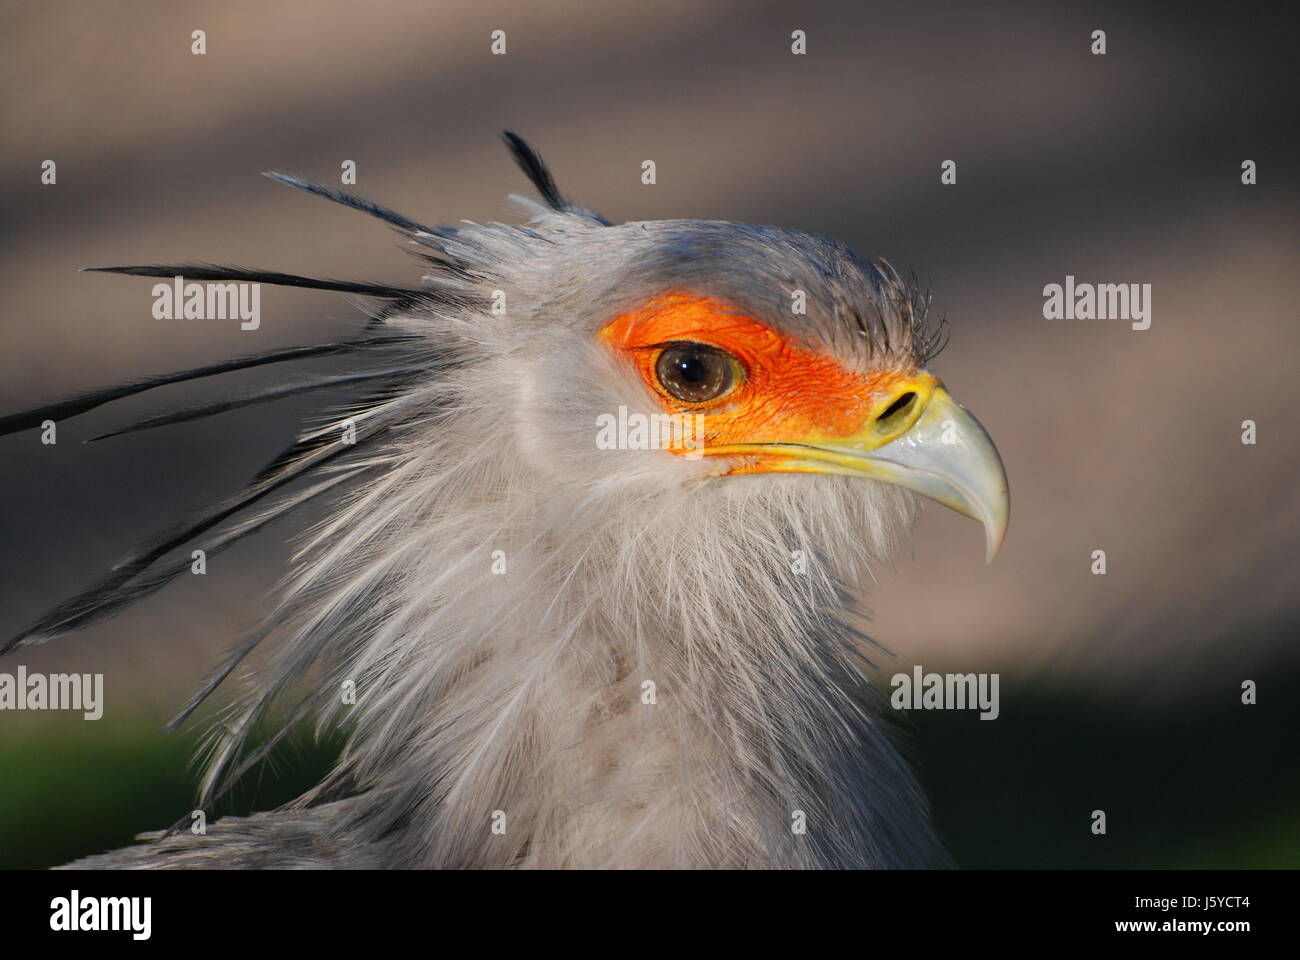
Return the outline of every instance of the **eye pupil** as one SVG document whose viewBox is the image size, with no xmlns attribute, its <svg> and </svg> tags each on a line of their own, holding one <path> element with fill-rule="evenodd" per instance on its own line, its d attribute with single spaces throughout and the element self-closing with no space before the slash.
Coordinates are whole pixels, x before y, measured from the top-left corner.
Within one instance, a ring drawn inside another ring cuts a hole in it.
<svg viewBox="0 0 1300 960">
<path fill-rule="evenodd" d="M 681 378 L 692 385 L 704 380 L 708 372 L 705 364 L 699 358 L 693 357 L 679 361 L 678 368 Z"/>
<path fill-rule="evenodd" d="M 656 364 L 656 373 L 663 388 L 676 399 L 693 403 L 705 402 L 723 394 L 732 386 L 736 361 L 723 351 L 703 344 L 680 343 L 667 346 L 661 353 Z"/>
</svg>

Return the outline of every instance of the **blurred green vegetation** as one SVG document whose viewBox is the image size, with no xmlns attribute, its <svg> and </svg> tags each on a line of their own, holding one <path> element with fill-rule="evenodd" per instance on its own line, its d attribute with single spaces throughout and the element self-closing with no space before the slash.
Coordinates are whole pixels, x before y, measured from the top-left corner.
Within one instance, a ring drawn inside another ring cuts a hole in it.
<svg viewBox="0 0 1300 960">
<path fill-rule="evenodd" d="M 1114 689 L 1093 693 L 1015 685 L 1003 674 L 1000 718 L 982 722 L 974 712 L 912 712 L 907 718 L 912 753 L 931 797 L 937 822 L 960 866 L 1211 867 L 1299 867 L 1300 863 L 1300 766 L 1295 761 L 1294 734 L 1300 723 L 1300 680 L 1275 678 L 1261 683 L 1259 706 L 1240 705 L 1237 680 L 1225 679 L 1196 694 L 1184 690 L 1163 706 Z M 138 832 L 166 827 L 194 809 L 196 734 L 168 736 L 146 720 L 87 723 L 69 715 L 16 718 L 9 715 L 0 747 L 0 867 L 47 867 L 130 843 Z M 289 738 L 234 791 L 215 816 L 273 808 L 313 786 L 342 745 L 337 737 L 317 743 L 306 732 Z M 1092 836 L 1090 814 L 1095 808 L 1107 811 L 1107 836 Z"/>
<path fill-rule="evenodd" d="M 198 769 L 193 760 L 202 732 L 169 735 L 145 718 L 87 722 L 74 717 L 43 714 L 37 723 L 30 718 L 6 726 L 0 747 L 0 868 L 44 868 L 130 844 L 139 832 L 166 828 L 192 811 L 196 804 Z M 317 742 L 306 731 L 290 735 L 209 814 L 209 822 L 227 814 L 243 815 L 283 804 L 315 785 L 337 755 L 343 741 L 338 736 Z"/>
</svg>

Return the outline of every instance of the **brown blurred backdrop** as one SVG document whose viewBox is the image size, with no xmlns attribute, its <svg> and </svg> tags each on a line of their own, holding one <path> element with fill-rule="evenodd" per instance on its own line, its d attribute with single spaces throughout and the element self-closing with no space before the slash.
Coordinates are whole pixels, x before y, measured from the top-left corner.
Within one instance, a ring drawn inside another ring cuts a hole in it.
<svg viewBox="0 0 1300 960">
<path fill-rule="evenodd" d="M 262 330 L 246 334 L 233 323 L 153 320 L 148 281 L 76 272 L 81 266 L 202 260 L 335 277 L 410 282 L 419 269 L 380 224 L 259 177 L 274 168 L 337 184 L 342 161 L 357 162 L 357 191 L 426 221 L 509 219 L 504 195 L 528 190 L 498 140 L 506 126 L 541 149 L 565 192 L 613 220 L 691 217 L 777 224 L 825 233 L 919 275 L 951 324 L 951 344 L 934 366 L 1000 445 L 1012 484 L 1012 528 L 1002 555 L 984 568 L 978 527 L 937 507 L 926 511 L 908 551 L 869 596 L 874 635 L 899 657 L 884 668 L 1001 671 L 1004 718 L 916 716 L 916 755 L 961 863 L 1300 864 L 1300 785 L 1292 746 L 1300 713 L 1296 599 L 1297 199 L 1294 5 L 1235 9 L 1114 5 L 669 3 L 5 4 L 1 63 L 5 321 L 0 326 L 0 415 L 79 391 L 266 348 L 323 341 L 363 316 L 342 296 L 263 288 Z M 258 621 L 264 588 L 283 572 L 291 530 L 279 526 L 111 623 L 0 662 L 0 669 L 104 671 L 109 707 L 97 725 L 0 714 L 0 864 L 40 863 L 162 824 L 128 797 L 142 782 L 84 783 L 65 758 L 103 756 L 109 729 L 143 731 L 114 757 L 175 749 L 154 732 L 223 650 Z M 268 368 L 127 400 L 61 426 L 57 446 L 41 446 L 36 430 L 0 441 L 0 627 L 8 635 L 95 577 L 148 532 L 232 489 L 289 440 L 311 403 L 290 402 L 88 446 L 80 441 L 150 411 L 271 382 L 283 372 Z M 1152 284 L 1152 328 L 1137 333 L 1123 320 L 1043 320 L 1043 287 L 1070 274 L 1080 281 Z M 50 813 L 71 790 L 122 796 L 122 815 L 82 838 L 72 825 L 89 812 Z M 1097 807 L 1119 811 L 1106 838 L 1089 837 L 1087 815 Z M 1259 683 L 1258 707 L 1238 703 L 1244 679 Z M 790 54 L 791 30 L 807 31 L 808 55 Z M 489 55 L 492 30 L 507 31 L 507 55 Z M 1106 30 L 1108 54 L 1090 55 L 1092 30 Z M 940 185 L 940 163 L 957 161 L 957 185 Z M 207 55 L 190 54 L 192 29 L 206 30 Z M 1258 423 L 1258 444 L 1240 443 L 1242 420 Z M 644 159 L 656 160 L 658 184 L 640 184 Z M 39 183 L 45 159 L 57 161 L 57 185 Z M 1258 163 L 1258 185 L 1240 183 L 1245 159 Z M 1107 551 L 1107 576 L 1089 572 L 1096 549 Z"/>
</svg>

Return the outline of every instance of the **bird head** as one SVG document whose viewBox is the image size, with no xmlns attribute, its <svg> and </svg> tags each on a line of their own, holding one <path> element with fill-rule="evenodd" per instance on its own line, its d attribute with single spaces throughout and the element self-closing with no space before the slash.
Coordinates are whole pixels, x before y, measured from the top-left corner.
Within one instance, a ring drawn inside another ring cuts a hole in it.
<svg viewBox="0 0 1300 960">
<path fill-rule="evenodd" d="M 781 487 L 779 502 L 823 510 L 839 508 L 811 494 L 834 491 L 837 500 L 875 498 L 875 514 L 909 511 L 908 491 L 931 499 L 983 523 L 989 562 L 1002 544 L 1008 521 L 1007 479 L 998 452 L 983 427 L 927 368 L 939 346 L 923 302 L 886 262 L 869 263 L 829 238 L 791 230 L 737 223 L 682 220 L 609 225 L 599 218 L 563 207 L 537 210 L 530 229 L 545 241 L 498 262 L 493 282 L 504 286 L 501 340 L 516 344 L 521 325 L 529 331 L 527 349 L 513 349 L 501 388 L 523 386 L 525 400 L 516 409 L 520 448 L 531 466 L 570 486 L 625 485 L 633 480 L 702 493 L 721 484 Z"/>
</svg>

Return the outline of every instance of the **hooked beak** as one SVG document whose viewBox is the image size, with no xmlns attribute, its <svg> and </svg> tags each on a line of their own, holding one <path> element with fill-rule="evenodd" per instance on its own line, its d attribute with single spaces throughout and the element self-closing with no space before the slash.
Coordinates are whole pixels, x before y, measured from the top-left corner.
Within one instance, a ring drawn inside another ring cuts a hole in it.
<svg viewBox="0 0 1300 960">
<path fill-rule="evenodd" d="M 947 392 L 940 381 L 924 372 L 900 382 L 883 398 L 857 434 L 832 440 L 820 438 L 764 445 L 737 445 L 730 450 L 710 448 L 708 453 L 758 453 L 765 459 L 776 454 L 781 465 L 768 460 L 777 471 L 831 473 L 864 476 L 906 487 L 982 523 L 986 537 L 986 562 L 992 562 L 1005 537 L 1009 516 L 1009 494 L 1005 470 L 996 447 L 979 421 Z"/>
</svg>

